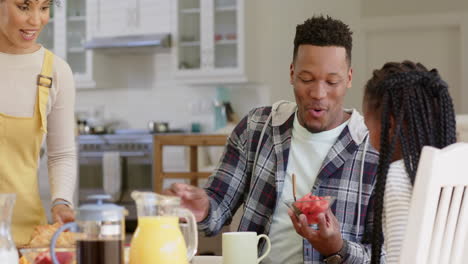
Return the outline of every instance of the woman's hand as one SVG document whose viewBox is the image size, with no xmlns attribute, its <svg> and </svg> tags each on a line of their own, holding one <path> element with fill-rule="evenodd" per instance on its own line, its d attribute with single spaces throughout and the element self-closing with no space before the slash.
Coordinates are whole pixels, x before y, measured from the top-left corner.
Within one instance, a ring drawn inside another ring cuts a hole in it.
<svg viewBox="0 0 468 264">
<path fill-rule="evenodd" d="M 57 222 L 61 224 L 74 221 L 75 220 L 75 216 L 74 212 L 71 208 L 66 205 L 62 204 L 59 204 L 54 206 L 51 210 L 52 212 L 52 216 L 54 223 Z"/>
</svg>

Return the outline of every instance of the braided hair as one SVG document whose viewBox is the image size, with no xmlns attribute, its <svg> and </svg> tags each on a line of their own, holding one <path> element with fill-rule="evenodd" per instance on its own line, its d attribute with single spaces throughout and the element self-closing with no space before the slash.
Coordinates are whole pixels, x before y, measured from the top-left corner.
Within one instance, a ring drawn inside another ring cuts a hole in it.
<svg viewBox="0 0 468 264">
<path fill-rule="evenodd" d="M 441 79 L 436 69 L 429 71 L 421 64 L 408 61 L 400 63 L 387 63 L 379 70 L 374 70 L 372 78 L 366 83 L 364 99 L 366 107 L 370 111 L 381 114 L 380 157 L 377 172 L 377 180 L 375 189 L 374 220 L 373 231 L 371 235 L 372 251 L 371 264 L 380 263 L 383 240 L 382 221 L 383 203 L 387 174 L 392 158 L 399 150 L 404 161 L 405 168 L 412 185 L 415 181 L 416 171 L 423 146 L 432 146 L 441 148 L 456 142 L 456 132 L 455 115 L 452 100 L 449 93 L 447 83 Z M 392 118 L 395 122 L 395 126 L 390 134 Z"/>
</svg>

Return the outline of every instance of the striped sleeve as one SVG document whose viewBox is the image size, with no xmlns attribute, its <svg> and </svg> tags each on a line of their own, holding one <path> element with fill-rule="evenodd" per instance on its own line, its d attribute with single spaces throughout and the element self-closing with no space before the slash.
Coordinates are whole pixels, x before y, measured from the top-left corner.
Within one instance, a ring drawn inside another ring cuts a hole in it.
<svg viewBox="0 0 468 264">
<path fill-rule="evenodd" d="M 390 165 L 388 173 L 384 197 L 383 220 L 384 244 L 386 251 L 386 263 L 398 263 L 402 245 L 407 225 L 412 193 L 412 186 L 409 178 L 405 170 L 404 162 L 402 160 L 398 160 Z"/>
</svg>

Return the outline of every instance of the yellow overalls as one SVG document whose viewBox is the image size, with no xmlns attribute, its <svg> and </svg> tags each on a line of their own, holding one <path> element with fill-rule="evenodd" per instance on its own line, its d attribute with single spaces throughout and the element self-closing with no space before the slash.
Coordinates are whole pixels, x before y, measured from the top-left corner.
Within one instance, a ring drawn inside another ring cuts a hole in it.
<svg viewBox="0 0 468 264">
<path fill-rule="evenodd" d="M 13 212 L 12 223 L 12 233 L 14 241 L 18 246 L 29 242 L 32 231 L 35 226 L 45 224 L 47 221 L 43 207 L 40 198 L 38 186 L 38 177 L 37 173 L 40 149 L 47 129 L 47 106 L 49 95 L 49 90 L 52 84 L 53 54 L 46 49 L 41 73 L 37 79 L 37 93 L 33 116 L 31 117 L 15 117 L 0 113 L 0 193 L 16 193 L 16 201 Z"/>
</svg>

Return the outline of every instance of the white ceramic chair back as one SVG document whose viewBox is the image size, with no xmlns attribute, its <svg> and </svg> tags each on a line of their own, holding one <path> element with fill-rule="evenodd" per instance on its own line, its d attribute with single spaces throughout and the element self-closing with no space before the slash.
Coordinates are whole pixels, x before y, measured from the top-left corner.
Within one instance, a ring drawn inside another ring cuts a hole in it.
<svg viewBox="0 0 468 264">
<path fill-rule="evenodd" d="M 439 264 L 444 263 L 457 264 L 468 263 L 468 143 L 456 143 L 441 150 L 431 147 L 424 147 L 421 156 L 417 172 L 409 214 L 409 220 L 400 258 L 400 264 L 415 263 Z"/>
</svg>

